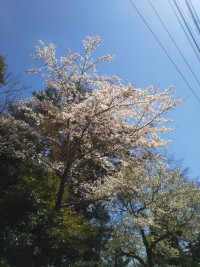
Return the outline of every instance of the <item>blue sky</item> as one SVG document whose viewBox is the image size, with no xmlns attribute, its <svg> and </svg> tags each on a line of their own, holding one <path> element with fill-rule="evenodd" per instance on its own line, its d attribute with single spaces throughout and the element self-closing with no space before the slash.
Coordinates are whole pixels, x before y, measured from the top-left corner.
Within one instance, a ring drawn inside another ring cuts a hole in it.
<svg viewBox="0 0 200 267">
<path fill-rule="evenodd" d="M 145 88 L 151 85 L 162 90 L 173 85 L 177 96 L 187 100 L 169 115 L 173 120 L 172 126 L 176 128 L 175 132 L 168 137 L 174 141 L 170 148 L 177 159 L 184 159 L 185 165 L 190 168 L 192 177 L 200 176 L 200 104 L 195 98 L 181 77 L 148 29 L 135 11 L 129 0 L 33 0 L 1 0 L 0 19 L 0 54 L 6 55 L 10 71 L 16 75 L 20 74 L 26 85 L 31 87 L 27 90 L 26 95 L 30 95 L 30 90 L 41 90 L 43 86 L 37 76 L 30 76 L 25 74 L 25 70 L 29 69 L 32 65 L 30 54 L 34 54 L 34 46 L 40 38 L 46 43 L 52 42 L 58 44 L 58 56 L 63 55 L 65 45 L 69 46 L 73 51 L 81 51 L 81 40 L 90 34 L 103 36 L 103 43 L 96 53 L 100 54 L 109 53 L 116 56 L 115 63 L 101 66 L 100 73 L 119 76 L 125 81 L 131 81 L 135 87 Z M 194 78 L 152 10 L 147 0 L 132 0 L 157 36 L 195 92 L 200 99 L 200 87 Z M 191 66 L 196 75 L 200 80 L 200 64 L 170 7 L 168 0 L 150 0 L 154 6 Z M 180 0 L 181 7 L 188 21 L 192 26 L 192 21 L 183 0 Z M 197 12 L 200 17 L 200 4 L 198 0 L 192 0 Z M 200 43 L 200 37 L 193 27 L 195 35 Z"/>
</svg>

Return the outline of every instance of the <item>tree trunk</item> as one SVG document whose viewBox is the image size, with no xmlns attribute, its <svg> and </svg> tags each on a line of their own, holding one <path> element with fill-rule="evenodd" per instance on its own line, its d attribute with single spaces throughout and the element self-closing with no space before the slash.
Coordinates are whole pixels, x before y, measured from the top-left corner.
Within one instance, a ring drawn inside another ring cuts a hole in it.
<svg viewBox="0 0 200 267">
<path fill-rule="evenodd" d="M 65 184 L 69 174 L 70 167 L 69 166 L 67 167 L 66 168 L 61 178 L 60 183 L 60 184 L 56 200 L 56 203 L 54 209 L 55 211 L 59 211 L 62 206 L 62 202 L 65 189 Z"/>
<path fill-rule="evenodd" d="M 146 249 L 147 259 L 147 263 L 148 267 L 154 267 L 153 257 L 152 248 L 151 248 L 147 239 L 145 233 L 144 229 L 140 228 L 140 231 L 144 245 Z"/>
<path fill-rule="evenodd" d="M 57 195 L 56 202 L 54 209 L 56 211 L 57 211 L 61 208 L 62 204 L 62 202 L 65 186 L 65 181 L 66 181 L 65 177 L 62 177 L 60 183 L 59 190 Z"/>
<path fill-rule="evenodd" d="M 148 267 L 154 267 L 153 256 L 152 251 L 150 249 L 146 248 L 147 256 Z"/>
</svg>

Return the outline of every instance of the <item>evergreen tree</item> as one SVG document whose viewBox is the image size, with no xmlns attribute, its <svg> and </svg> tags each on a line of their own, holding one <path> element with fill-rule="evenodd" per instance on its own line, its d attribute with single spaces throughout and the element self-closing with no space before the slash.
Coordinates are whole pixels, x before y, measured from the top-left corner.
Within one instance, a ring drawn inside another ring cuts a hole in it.
<svg viewBox="0 0 200 267">
<path fill-rule="evenodd" d="M 1 266 L 19 267 L 34 266 L 32 267 L 49 266 L 70 266 L 80 261 L 84 262 L 84 253 L 88 250 L 87 243 L 87 238 L 96 234 L 96 228 L 90 225 L 86 220 L 83 215 L 79 215 L 74 211 L 67 208 L 62 208 L 58 213 L 53 210 L 58 183 L 53 174 L 44 170 L 39 166 L 34 165 L 30 161 L 6 157 L 1 156 L 0 163 L 0 192 L 1 196 L 0 207 L 0 260 Z"/>
</svg>

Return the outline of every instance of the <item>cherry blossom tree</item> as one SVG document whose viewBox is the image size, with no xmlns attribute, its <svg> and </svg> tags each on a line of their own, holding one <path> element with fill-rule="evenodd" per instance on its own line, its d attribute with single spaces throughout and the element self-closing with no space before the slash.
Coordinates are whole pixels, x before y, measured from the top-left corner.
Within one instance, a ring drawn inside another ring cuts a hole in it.
<svg viewBox="0 0 200 267">
<path fill-rule="evenodd" d="M 173 89 L 169 88 L 161 92 L 150 87 L 144 90 L 135 88 L 130 84 L 123 84 L 121 80 L 115 76 L 97 75 L 97 65 L 102 62 L 111 62 L 113 57 L 106 55 L 92 59 L 92 54 L 102 41 L 100 37 L 89 36 L 83 43 L 83 53 L 74 53 L 68 48 L 65 57 L 56 58 L 56 45 L 52 44 L 45 46 L 41 40 L 36 48 L 36 54 L 33 58 L 36 62 L 36 66 L 31 68 L 28 72 L 40 74 L 45 80 L 45 85 L 47 89 L 41 92 L 36 92 L 30 99 L 21 101 L 6 118 L 13 126 L 13 138 L 7 138 L 11 152 L 19 156 L 27 155 L 54 172 L 60 180 L 60 184 L 55 205 L 55 210 L 59 210 L 64 204 L 64 194 L 66 186 L 70 186 L 75 191 L 81 189 L 83 194 L 88 194 L 95 181 L 103 181 L 102 172 L 105 177 L 110 176 L 112 172 L 117 170 L 116 163 L 122 166 L 134 161 L 150 158 L 152 162 L 159 161 L 157 150 L 165 146 L 170 142 L 161 138 L 161 135 L 172 131 L 165 126 L 170 120 L 164 118 L 164 114 L 173 109 L 180 101 L 175 99 L 173 95 Z M 6 141 L 2 142 L 1 147 L 5 147 Z M 18 147 L 15 142 L 20 143 Z"/>
<path fill-rule="evenodd" d="M 95 194 L 106 195 L 107 205 L 113 218 L 112 227 L 112 236 L 107 245 L 106 253 L 111 260 L 115 255 L 136 261 L 139 265 L 144 267 L 165 266 L 163 262 L 165 262 L 171 258 L 180 258 L 181 247 L 198 236 L 200 229 L 199 219 L 200 199 L 200 189 L 198 183 L 191 181 L 186 181 L 185 176 L 181 174 L 179 170 L 154 169 L 153 173 L 146 168 L 140 168 L 140 166 L 126 166 L 126 167 L 111 178 L 104 182 L 104 184 L 95 189 Z M 163 263 L 159 266 L 159 260 Z"/>
</svg>

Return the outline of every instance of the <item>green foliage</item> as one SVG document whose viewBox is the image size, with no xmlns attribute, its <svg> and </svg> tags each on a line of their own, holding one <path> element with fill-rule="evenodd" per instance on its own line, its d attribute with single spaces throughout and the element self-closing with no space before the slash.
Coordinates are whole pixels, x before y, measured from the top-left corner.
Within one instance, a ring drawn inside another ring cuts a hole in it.
<svg viewBox="0 0 200 267">
<path fill-rule="evenodd" d="M 0 258 L 1 266 L 17 267 L 28 266 L 70 266 L 77 261 L 81 260 L 86 249 L 85 244 L 86 238 L 95 234 L 95 228 L 85 222 L 84 218 L 76 213 L 64 208 L 56 213 L 53 209 L 57 188 L 57 181 L 52 174 L 36 166 L 29 162 L 24 162 L 15 159 L 1 158 L 0 168 L 1 176 L 0 183 L 1 187 L 0 192 L 1 196 L 0 207 Z"/>
</svg>

